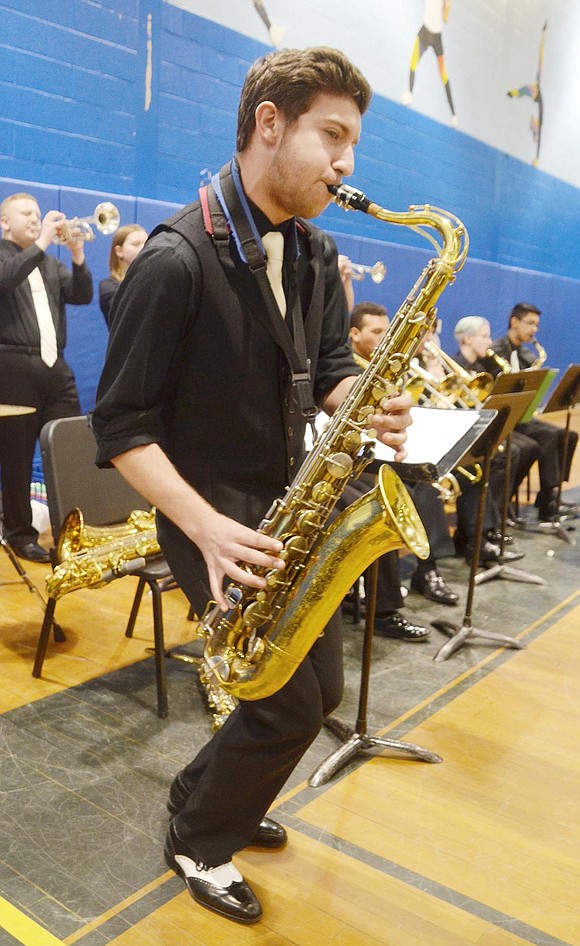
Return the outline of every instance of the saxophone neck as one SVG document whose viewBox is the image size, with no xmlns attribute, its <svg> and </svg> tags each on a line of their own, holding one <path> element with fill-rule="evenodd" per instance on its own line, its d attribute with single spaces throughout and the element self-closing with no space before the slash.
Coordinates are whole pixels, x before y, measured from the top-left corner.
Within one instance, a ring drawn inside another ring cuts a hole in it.
<svg viewBox="0 0 580 946">
<path fill-rule="evenodd" d="M 501 373 L 509 373 L 511 370 L 511 366 L 509 362 L 501 356 L 495 352 L 492 348 L 488 348 L 486 352 L 485 357 L 491 359 L 496 365 L 500 370 Z"/>
<path fill-rule="evenodd" d="M 545 362 L 547 358 L 547 353 L 535 337 L 530 341 L 536 350 L 537 356 L 532 365 L 530 366 L 533 368 L 538 368 L 542 367 Z"/>
</svg>

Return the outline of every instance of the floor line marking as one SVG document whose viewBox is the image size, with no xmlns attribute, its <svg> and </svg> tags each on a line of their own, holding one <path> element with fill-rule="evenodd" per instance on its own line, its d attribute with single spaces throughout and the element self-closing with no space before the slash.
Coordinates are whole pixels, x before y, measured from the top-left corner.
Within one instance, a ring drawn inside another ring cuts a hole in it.
<svg viewBox="0 0 580 946">
<path fill-rule="evenodd" d="M 13 937 L 25 946 L 63 946 L 63 942 L 39 924 L 0 896 L 0 926 Z"/>
</svg>

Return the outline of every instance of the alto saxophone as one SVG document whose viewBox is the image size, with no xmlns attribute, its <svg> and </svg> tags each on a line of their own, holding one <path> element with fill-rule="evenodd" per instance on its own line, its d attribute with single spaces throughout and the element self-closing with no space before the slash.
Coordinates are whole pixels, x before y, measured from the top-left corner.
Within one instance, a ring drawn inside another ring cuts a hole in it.
<svg viewBox="0 0 580 946">
<path fill-rule="evenodd" d="M 345 185 L 329 188 L 335 202 L 345 209 L 357 209 L 390 223 L 411 227 L 427 238 L 437 249 L 437 258 L 430 261 L 391 322 L 390 328 L 375 350 L 366 370 L 362 373 L 305 460 L 284 496 L 276 500 L 259 527 L 261 532 L 282 540 L 285 569 L 246 568 L 266 578 L 266 587 L 260 591 L 232 581 L 225 590 L 230 610 L 223 612 L 210 600 L 200 621 L 206 636 L 203 673 L 232 696 L 248 700 L 260 699 L 278 691 L 293 675 L 354 581 L 378 557 L 388 551 L 405 546 L 420 558 L 426 558 L 430 549 L 424 528 L 405 487 L 390 466 L 382 465 L 375 488 L 346 509 L 328 528 L 329 518 L 349 479 L 359 475 L 372 458 L 372 445 L 363 439 L 376 437 L 376 431 L 368 430 L 369 418 L 386 407 L 389 396 L 401 389 L 410 361 L 423 338 L 436 324 L 435 302 L 463 264 L 467 254 L 468 236 L 461 222 L 454 216 L 431 206 L 411 207 L 407 213 L 393 213 L 368 200 L 362 192 Z M 435 230 L 440 239 L 425 231 L 425 227 Z"/>
</svg>

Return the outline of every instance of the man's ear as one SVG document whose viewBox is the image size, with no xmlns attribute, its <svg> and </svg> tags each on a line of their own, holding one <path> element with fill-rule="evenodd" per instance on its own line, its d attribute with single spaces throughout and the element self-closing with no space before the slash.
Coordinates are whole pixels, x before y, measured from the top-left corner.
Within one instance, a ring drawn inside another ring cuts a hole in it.
<svg viewBox="0 0 580 946">
<path fill-rule="evenodd" d="M 279 139 L 281 133 L 283 122 L 281 114 L 276 105 L 270 101 L 264 101 L 257 106 L 255 114 L 256 131 L 266 144 L 275 144 Z"/>
</svg>

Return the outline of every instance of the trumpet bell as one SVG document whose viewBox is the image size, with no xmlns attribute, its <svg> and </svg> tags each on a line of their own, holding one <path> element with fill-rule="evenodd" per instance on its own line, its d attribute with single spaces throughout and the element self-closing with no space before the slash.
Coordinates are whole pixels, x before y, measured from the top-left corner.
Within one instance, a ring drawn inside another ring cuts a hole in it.
<svg viewBox="0 0 580 946">
<path fill-rule="evenodd" d="M 118 229 L 120 222 L 120 214 L 118 209 L 112 202 L 101 202 L 96 207 L 93 215 L 82 218 L 76 217 L 70 220 L 65 220 L 59 227 L 57 235 L 53 240 L 56 245 L 63 245 L 74 239 L 81 239 L 88 242 L 95 239 L 95 235 L 90 224 L 94 224 L 103 235 L 110 235 Z"/>
<path fill-rule="evenodd" d="M 378 261 L 372 266 L 361 264 L 355 264 L 352 266 L 353 272 L 353 279 L 358 280 L 364 279 L 366 274 L 370 275 L 373 282 L 380 284 L 385 278 L 387 271 L 386 265 L 382 261 Z"/>
<path fill-rule="evenodd" d="M 98 230 L 105 235 L 110 235 L 118 229 L 120 222 L 120 214 L 118 209 L 112 202 L 102 202 L 97 205 L 94 214 L 94 223 Z"/>
</svg>

